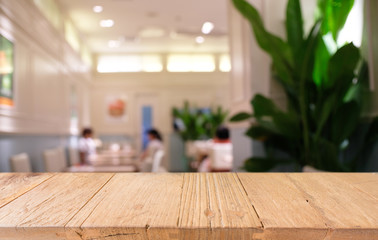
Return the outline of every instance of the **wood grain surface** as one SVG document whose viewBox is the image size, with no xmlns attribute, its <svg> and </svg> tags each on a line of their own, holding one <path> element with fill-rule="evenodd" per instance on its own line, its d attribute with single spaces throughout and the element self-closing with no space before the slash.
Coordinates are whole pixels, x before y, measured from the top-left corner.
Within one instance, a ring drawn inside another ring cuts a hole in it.
<svg viewBox="0 0 378 240">
<path fill-rule="evenodd" d="M 65 235 L 65 231 L 64 227 L 68 221 L 76 215 L 82 207 L 86 205 L 91 198 L 96 194 L 114 174 L 56 174 L 56 175 L 16 199 L 8 204 L 0 208 L 0 239 L 6 237 L 12 239 L 63 239 L 60 237 Z M 45 238 L 39 238 L 40 235 Z"/>
<path fill-rule="evenodd" d="M 178 227 L 185 230 L 180 235 L 186 239 L 252 239 L 254 233 L 261 232 L 262 227 L 261 223 L 236 174 L 235 173 L 213 174 L 206 173 L 204 174 L 196 174 L 184 174 L 184 183 L 182 191 L 182 203 L 180 209 L 180 214 Z"/>
<path fill-rule="evenodd" d="M 179 174 L 109 173 L 80 173 L 32 174 L 2 173 L 0 177 L 0 240 L 26 239 L 31 240 L 61 240 L 65 239 L 82 240 L 130 240 L 203 239 L 308 240 L 378 240 L 378 175 L 371 173 L 186 173 Z"/>
<path fill-rule="evenodd" d="M 8 203 L 13 200 L 32 189 L 46 180 L 53 176 L 53 174 L 47 173 L 48 174 L 28 173 L 21 173 L 17 174 L 9 173 L 2 173 L 0 176 L 0 207 L 2 207 Z"/>
</svg>

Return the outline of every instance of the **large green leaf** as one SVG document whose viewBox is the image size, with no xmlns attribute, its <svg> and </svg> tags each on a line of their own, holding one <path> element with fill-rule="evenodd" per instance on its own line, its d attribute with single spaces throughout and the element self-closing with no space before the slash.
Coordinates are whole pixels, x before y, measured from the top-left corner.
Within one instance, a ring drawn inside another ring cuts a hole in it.
<svg viewBox="0 0 378 240">
<path fill-rule="evenodd" d="M 332 126 L 331 130 L 332 136 L 332 140 L 336 145 L 340 145 L 343 141 L 348 139 L 356 128 L 359 122 L 360 116 L 360 105 L 356 101 L 352 101 L 342 105 L 335 113 L 332 117 Z"/>
<path fill-rule="evenodd" d="M 257 94 L 253 99 L 251 103 L 253 107 L 254 113 L 254 117 L 256 117 L 259 125 L 276 134 L 284 136 L 290 139 L 296 139 L 300 138 L 300 124 L 296 113 L 292 111 L 286 112 L 281 111 L 274 103 L 272 100 L 265 97 L 263 95 Z"/>
<path fill-rule="evenodd" d="M 314 163 L 313 166 L 318 169 L 328 171 L 343 171 L 343 170 L 339 162 L 339 149 L 337 145 L 326 139 L 322 138 L 319 138 L 317 142 L 316 148 L 313 149 L 313 156 L 317 156 L 317 158 Z"/>
<path fill-rule="evenodd" d="M 288 159 L 277 159 L 261 157 L 253 157 L 246 160 L 243 167 L 244 169 L 250 172 L 265 172 L 270 170 L 274 167 L 279 164 L 289 164 L 295 161 Z"/>
<path fill-rule="evenodd" d="M 331 93 L 327 95 L 326 95 L 324 101 L 321 101 L 317 104 L 316 109 L 316 114 L 317 118 L 316 119 L 318 123 L 316 129 L 315 135 L 315 139 L 318 139 L 322 133 L 325 126 L 333 110 L 335 110 L 337 102 L 337 94 L 335 93 Z"/>
<path fill-rule="evenodd" d="M 308 84 L 309 80 L 311 80 L 314 62 L 315 50 L 319 40 L 319 36 L 320 22 L 318 21 L 313 27 L 310 32 L 305 42 L 303 58 L 301 59 L 302 65 L 300 69 L 298 70 L 299 74 L 299 94 L 298 99 L 300 111 L 300 115 L 302 127 L 302 131 L 304 147 L 304 156 L 305 161 L 309 161 L 310 156 L 310 128 L 308 107 L 310 103 L 309 100 L 309 91 Z"/>
<path fill-rule="evenodd" d="M 371 122 L 369 129 L 368 134 L 366 137 L 366 143 L 371 144 L 372 144 L 378 141 L 378 117 L 375 117 Z"/>
<path fill-rule="evenodd" d="M 271 124 L 263 123 L 262 125 L 261 123 L 257 125 L 253 125 L 249 128 L 245 134 L 253 139 L 263 142 L 265 150 L 271 149 L 276 152 L 277 150 L 284 153 L 288 156 L 296 156 L 297 149 L 299 148 L 299 141 L 293 140 L 288 140 L 288 137 L 284 136 L 277 131 Z"/>
<path fill-rule="evenodd" d="M 277 135 L 283 135 L 283 134 L 280 130 L 271 119 L 267 120 L 263 120 L 262 119 L 258 120 L 258 125 L 262 127 L 263 128 L 264 128 L 268 131 Z"/>
<path fill-rule="evenodd" d="M 347 92 L 344 98 L 344 102 L 352 101 L 353 100 L 358 102 L 362 107 L 362 111 L 368 111 L 367 107 L 369 106 L 367 104 L 370 100 L 370 96 L 371 96 L 370 92 L 369 77 L 369 72 L 368 65 L 366 61 L 363 61 L 360 67 L 357 78 L 357 82 L 354 82 L 353 86 L 350 87 Z"/>
<path fill-rule="evenodd" d="M 254 111 L 254 116 L 257 118 L 261 118 L 266 116 L 273 117 L 273 116 L 278 110 L 278 109 L 275 104 L 272 100 L 260 94 L 258 94 L 252 99 L 251 103 Z"/>
<path fill-rule="evenodd" d="M 356 170 L 358 166 L 365 163 L 366 164 L 367 159 L 373 152 L 374 148 L 376 145 L 378 141 L 378 117 L 376 117 L 372 119 L 366 119 L 360 123 L 363 123 L 358 127 L 360 128 L 356 128 L 355 132 L 362 137 L 358 139 L 357 147 L 353 146 L 357 150 L 355 155 L 351 162 L 348 164 L 350 165 L 350 169 L 355 170 Z"/>
<path fill-rule="evenodd" d="M 298 65 L 299 69 L 296 70 L 297 74 L 300 79 L 300 81 L 305 80 L 312 80 L 312 73 L 314 64 L 314 60 L 316 53 L 316 49 L 318 45 L 320 37 L 320 31 L 321 21 L 317 21 L 312 27 L 310 32 L 304 42 L 301 49 L 301 53 L 298 57 L 300 64 Z"/>
<path fill-rule="evenodd" d="M 273 117 L 273 121 L 275 125 L 279 131 L 281 135 L 285 136 L 288 140 L 292 141 L 293 140 L 299 140 L 301 137 L 301 129 L 300 122 L 297 116 L 294 112 L 276 112 Z"/>
<path fill-rule="evenodd" d="M 316 133 L 316 138 L 318 138 L 322 132 L 323 128 L 326 124 L 332 112 L 335 112 L 340 104 L 342 104 L 344 98 L 346 94 L 352 85 L 355 70 L 360 57 L 358 49 L 352 44 L 348 44 L 337 51 L 334 56 L 332 56 L 329 62 L 328 68 L 327 81 L 325 81 L 323 85 L 325 90 L 323 94 L 324 99 L 322 99 L 318 102 L 316 110 L 319 122 Z"/>
<path fill-rule="evenodd" d="M 359 49 L 353 45 L 353 43 L 344 46 L 337 51 L 334 56 L 332 56 L 329 62 L 328 69 L 328 77 L 325 83 L 325 88 L 340 88 L 345 89 L 345 85 L 349 86 L 352 83 L 344 80 L 347 79 L 352 80 L 355 74 L 354 73 L 358 63 L 360 59 Z"/>
<path fill-rule="evenodd" d="M 315 83 L 319 88 L 323 85 L 323 81 L 326 79 L 327 75 L 328 63 L 331 56 L 325 44 L 323 39 L 320 39 L 319 43 L 316 49 L 315 60 L 313 74 L 313 78 Z"/>
<path fill-rule="evenodd" d="M 328 34 L 326 33 L 331 32 L 334 39 L 337 40 L 338 33 L 344 26 L 350 11 L 354 4 L 354 0 L 318 0 L 318 5 L 320 12 L 321 17 L 324 19 L 322 27 L 323 34 Z"/>
<path fill-rule="evenodd" d="M 303 49 L 304 39 L 303 40 L 304 33 L 303 26 L 303 22 L 301 10 L 300 1 L 298 0 L 289 0 L 287 5 L 286 16 L 286 27 L 288 43 L 290 46 L 292 50 L 295 59 L 298 61 Z M 296 64 L 297 66 L 300 64 Z"/>
<path fill-rule="evenodd" d="M 291 52 L 288 44 L 280 38 L 273 34 L 268 32 L 265 28 L 262 20 L 260 15 L 256 9 L 250 4 L 245 0 L 233 0 L 233 4 L 239 11 L 250 23 L 254 33 L 257 42 L 259 46 L 271 56 L 273 60 L 273 64 L 276 70 L 282 78 L 285 83 L 289 85 L 294 85 L 293 81 L 291 77 L 293 69 L 293 56 Z"/>
<path fill-rule="evenodd" d="M 231 117 L 230 121 L 232 122 L 236 122 L 243 121 L 250 119 L 253 115 L 249 113 L 245 112 L 241 112 L 239 113 L 238 113 Z"/>
<path fill-rule="evenodd" d="M 257 124 L 258 125 L 253 125 L 246 131 L 245 135 L 249 136 L 250 138 L 255 139 L 259 141 L 264 141 L 276 133 L 272 131 L 269 129 Z"/>
</svg>

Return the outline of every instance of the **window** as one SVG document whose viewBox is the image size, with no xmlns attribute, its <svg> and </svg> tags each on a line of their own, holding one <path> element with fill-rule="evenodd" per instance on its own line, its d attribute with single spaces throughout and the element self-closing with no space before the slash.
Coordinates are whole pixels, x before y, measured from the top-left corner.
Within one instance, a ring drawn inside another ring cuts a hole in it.
<svg viewBox="0 0 378 240">
<path fill-rule="evenodd" d="M 97 69 L 99 73 L 124 72 L 161 72 L 163 68 L 161 57 L 158 55 L 106 55 L 102 56 L 99 56 L 98 61 Z"/>
<path fill-rule="evenodd" d="M 214 56 L 209 54 L 195 54 L 191 55 L 183 54 L 173 54 L 168 56 L 168 63 L 167 68 L 169 72 L 213 72 L 215 69 L 215 63 Z"/>
<path fill-rule="evenodd" d="M 161 58 L 159 55 L 143 55 L 142 58 L 142 70 L 145 72 L 160 72 L 163 70 L 163 66 Z"/>
<path fill-rule="evenodd" d="M 230 72 L 231 70 L 231 65 L 230 58 L 228 54 L 223 54 L 220 56 L 219 63 L 219 68 L 221 72 Z"/>
</svg>

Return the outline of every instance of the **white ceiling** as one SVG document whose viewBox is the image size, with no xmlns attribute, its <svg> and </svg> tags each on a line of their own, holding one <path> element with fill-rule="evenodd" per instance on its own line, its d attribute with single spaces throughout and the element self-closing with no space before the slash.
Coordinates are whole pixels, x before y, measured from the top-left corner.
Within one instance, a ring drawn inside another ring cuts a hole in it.
<svg viewBox="0 0 378 240">
<path fill-rule="evenodd" d="M 61 6 L 65 9 L 84 38 L 91 51 L 95 53 L 120 52 L 227 52 L 228 48 L 227 33 L 228 29 L 227 22 L 227 0 L 59 0 Z M 205 21 L 210 21 L 214 23 L 215 27 L 212 33 L 206 36 L 201 33 L 201 27 Z M 101 19 L 113 19 L 115 23 L 112 28 L 103 28 L 98 25 Z M 111 40 L 115 40 L 120 41 L 120 46 L 116 48 L 110 48 L 107 43 Z M 99 13 L 94 13 L 92 9 L 95 5 L 99 5 L 103 6 L 103 12 Z M 195 37 L 201 35 L 205 37 L 205 42 L 200 44 L 195 43 Z M 155 34 L 159 34 L 162 36 L 151 36 Z"/>
</svg>

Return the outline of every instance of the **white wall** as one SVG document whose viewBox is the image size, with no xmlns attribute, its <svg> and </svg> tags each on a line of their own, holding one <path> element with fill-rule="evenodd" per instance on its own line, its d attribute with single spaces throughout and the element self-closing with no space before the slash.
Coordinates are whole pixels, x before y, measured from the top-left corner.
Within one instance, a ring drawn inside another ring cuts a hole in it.
<svg viewBox="0 0 378 240">
<path fill-rule="evenodd" d="M 70 134 L 70 89 L 74 86 L 79 97 L 77 105 L 79 110 L 80 124 L 89 124 L 89 113 L 85 111 L 88 104 L 88 87 L 91 76 L 89 71 L 83 65 L 80 58 L 65 41 L 63 34 L 53 27 L 30 0 L 1 0 L 0 5 L 0 32 L 13 40 L 15 50 L 14 57 L 15 106 L 11 108 L 0 106 L 0 133 L 25 134 Z"/>
</svg>

